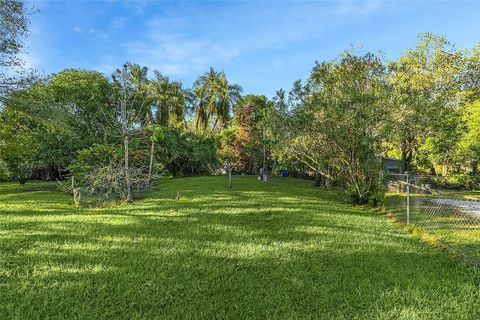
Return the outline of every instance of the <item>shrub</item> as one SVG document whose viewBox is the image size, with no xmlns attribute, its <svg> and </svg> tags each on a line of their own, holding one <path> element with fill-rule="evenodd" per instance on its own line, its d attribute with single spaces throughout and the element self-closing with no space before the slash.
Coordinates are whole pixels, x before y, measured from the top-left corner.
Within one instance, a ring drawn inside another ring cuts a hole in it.
<svg viewBox="0 0 480 320">
<path fill-rule="evenodd" d="M 5 163 L 1 160 L 0 161 L 0 181 L 6 181 L 10 180 L 10 175 L 7 167 Z"/>
<path fill-rule="evenodd" d="M 188 132 L 182 132 L 170 129 L 171 130 L 165 131 L 164 138 L 157 146 L 156 152 L 159 162 L 163 164 L 166 169 L 171 172 L 173 176 L 187 176 L 203 174 L 209 174 L 215 171 L 219 165 L 219 160 L 217 154 L 216 141 L 211 137 L 207 137 L 197 136 Z"/>
<path fill-rule="evenodd" d="M 123 156 L 123 150 L 121 146 L 118 146 L 106 144 L 96 145 L 80 151 L 76 159 L 70 164 L 69 169 L 71 176 L 73 176 L 76 184 L 82 186 L 86 182 L 86 178 L 95 168 L 104 167 L 109 164 L 114 163 L 121 163 Z"/>
<path fill-rule="evenodd" d="M 435 188 L 445 189 L 460 190 L 480 190 L 480 176 L 476 176 L 461 174 L 454 175 L 449 175 L 444 177 L 440 176 L 436 176 L 432 177 L 432 183 Z"/>
<path fill-rule="evenodd" d="M 126 199 L 126 182 L 123 152 L 123 147 L 119 145 L 114 145 L 105 144 L 101 145 L 97 145 L 81 151 L 78 156 L 69 167 L 73 182 L 60 184 L 60 188 L 64 191 L 74 194 L 74 200 L 77 205 L 82 204 L 97 204 L 105 201 Z M 132 160 L 129 167 L 129 171 L 131 190 L 137 197 L 144 192 L 149 190 L 150 186 L 148 175 L 148 167 L 145 165 L 146 161 L 146 157 L 143 152 L 134 150 L 128 154 Z"/>
</svg>

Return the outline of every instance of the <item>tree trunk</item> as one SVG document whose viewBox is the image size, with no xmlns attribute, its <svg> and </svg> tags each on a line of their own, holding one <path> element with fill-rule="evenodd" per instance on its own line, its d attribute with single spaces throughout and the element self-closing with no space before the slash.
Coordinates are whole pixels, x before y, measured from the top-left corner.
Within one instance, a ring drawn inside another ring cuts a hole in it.
<svg viewBox="0 0 480 320">
<path fill-rule="evenodd" d="M 229 162 L 227 166 L 228 174 L 228 186 L 230 190 L 232 187 L 232 185 L 231 180 L 232 182 L 232 178 L 231 171 L 232 173 L 231 165 Z"/>
<path fill-rule="evenodd" d="M 478 161 L 472 161 L 471 166 L 471 174 L 473 175 L 477 175 L 478 173 Z"/>
<path fill-rule="evenodd" d="M 210 132 L 211 133 L 213 133 L 217 125 L 218 121 L 218 116 L 217 116 L 214 122 L 214 124 Z"/>
<path fill-rule="evenodd" d="M 330 187 L 330 183 L 331 183 L 329 178 L 326 176 L 324 178 L 324 185 L 326 189 L 329 189 Z"/>
<path fill-rule="evenodd" d="M 124 154 L 125 170 L 125 176 L 126 182 L 125 180 L 126 186 L 127 198 L 127 202 L 132 202 L 133 200 L 132 194 L 131 191 L 131 185 L 129 171 L 129 154 L 128 156 L 129 150 L 129 140 L 128 135 L 124 135 L 124 150 L 125 156 Z"/>
<path fill-rule="evenodd" d="M 406 139 L 402 142 L 401 147 L 401 155 L 402 159 L 401 160 L 401 164 L 400 173 L 404 175 L 405 171 L 409 170 L 413 155 L 413 150 L 410 146 L 412 145 L 412 142 L 410 142 Z"/>
<path fill-rule="evenodd" d="M 400 174 L 404 174 L 406 170 L 407 164 L 407 160 L 406 151 L 404 145 L 402 145 L 401 156 L 401 161 Z"/>
<path fill-rule="evenodd" d="M 448 165 L 446 164 L 445 163 L 442 167 L 442 176 L 444 177 L 448 175 Z"/>
<path fill-rule="evenodd" d="M 125 179 L 127 198 L 127 202 L 132 202 L 133 200 L 131 189 L 131 185 L 129 169 L 129 114 L 127 109 L 128 107 L 127 103 L 128 103 L 126 90 L 127 86 L 127 81 L 124 75 L 122 78 L 122 88 L 120 102 L 121 121 L 122 127 L 122 131 L 124 146 L 124 151 Z M 126 71 L 126 65 L 124 65 L 124 74 Z"/>
<path fill-rule="evenodd" d="M 265 175 L 266 173 L 266 152 L 265 135 L 265 130 L 266 129 L 262 128 L 262 132 L 263 148 L 263 169 Z"/>
<path fill-rule="evenodd" d="M 411 168 L 411 164 L 413 156 L 413 152 L 414 151 L 410 150 L 407 152 L 406 165 L 406 170 L 410 170 Z"/>
<path fill-rule="evenodd" d="M 168 126 L 170 121 L 170 109 L 167 104 L 165 107 L 164 114 L 164 119 L 163 119 L 165 127 L 166 126 Z"/>
<path fill-rule="evenodd" d="M 172 173 L 173 177 L 176 177 L 177 173 L 177 170 L 176 165 L 174 160 L 172 163 Z"/>
<path fill-rule="evenodd" d="M 322 176 L 319 174 L 318 173 L 315 177 L 314 184 L 315 187 L 320 187 L 322 182 Z"/>
<path fill-rule="evenodd" d="M 195 124 L 196 133 L 200 133 L 200 128 L 203 131 L 204 128 L 205 118 L 206 117 L 203 105 L 200 102 L 197 114 L 196 125 Z M 201 126 L 202 128 L 199 127 Z"/>
<path fill-rule="evenodd" d="M 148 180 L 149 188 L 151 184 L 152 170 L 153 166 L 154 152 L 155 142 L 152 140 L 151 144 L 150 155 L 149 169 L 148 176 Z"/>
</svg>

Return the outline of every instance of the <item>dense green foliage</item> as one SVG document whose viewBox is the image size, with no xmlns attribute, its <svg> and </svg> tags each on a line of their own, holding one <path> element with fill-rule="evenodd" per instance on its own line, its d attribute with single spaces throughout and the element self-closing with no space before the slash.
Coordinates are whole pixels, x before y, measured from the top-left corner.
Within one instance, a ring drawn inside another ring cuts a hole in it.
<svg viewBox="0 0 480 320">
<path fill-rule="evenodd" d="M 226 177 L 163 179 L 159 191 L 129 206 L 89 209 L 72 207 L 70 198 L 41 183 L 22 185 L 2 182 L 0 196 L 0 249 L 2 256 L 0 263 L 0 318 L 95 318 L 99 319 L 208 318 L 273 318 L 388 319 L 476 319 L 480 317 L 478 305 L 478 273 L 438 250 L 423 244 L 383 217 L 338 201 L 340 194 L 311 188 L 311 182 L 289 178 L 275 178 L 269 183 L 258 182 L 254 177 L 237 177 L 232 190 L 226 188 Z M 180 199 L 175 199 L 177 191 L 181 193 Z"/>
<path fill-rule="evenodd" d="M 385 128 L 388 124 L 388 110 L 385 102 L 387 89 L 382 79 L 384 69 L 379 59 L 369 54 L 361 57 L 346 53 L 336 62 L 325 62 L 316 65 L 306 86 L 303 103 L 294 110 L 293 116 L 297 124 L 291 133 L 289 144 L 293 154 L 316 173 L 334 181 L 339 181 L 346 186 L 347 192 L 354 198 L 355 202 L 365 203 L 374 192 L 378 183 L 381 164 L 376 157 L 382 152 L 382 143 L 386 137 Z"/>
<path fill-rule="evenodd" d="M 27 89 L 14 92 L 4 102 L 4 107 L 0 115 L 1 120 L 0 127 L 0 150 L 1 156 L 13 178 L 23 183 L 35 173 L 36 177 L 48 179 L 61 179 L 66 168 L 75 158 L 78 151 L 88 147 L 97 142 L 101 142 L 103 138 L 107 134 L 106 125 L 114 118 L 113 114 L 101 108 L 109 94 L 110 84 L 102 75 L 96 72 L 71 70 L 67 70 L 52 76 L 50 80 L 38 82 Z"/>
<path fill-rule="evenodd" d="M 126 188 L 123 194 L 132 201 L 131 184 L 149 191 L 152 178 L 163 173 L 176 176 L 223 173 L 227 167 L 240 174 L 256 174 L 260 172 L 271 175 L 286 167 L 293 175 L 315 177 L 317 186 L 342 186 L 355 203 L 379 202 L 382 197 L 382 157 L 396 157 L 401 163 L 400 171 L 448 175 L 476 174 L 480 158 L 479 91 L 478 74 L 479 46 L 468 50 L 456 50 L 444 37 L 425 33 L 420 36 L 418 44 L 395 61 L 386 61 L 371 53 L 344 52 L 334 61 L 317 62 L 305 82 L 296 80 L 288 93 L 281 89 L 272 99 L 259 95 L 241 95 L 242 87 L 228 81 L 226 74 L 212 69 L 200 76 L 190 89 L 155 70 L 150 78 L 148 67 L 127 63 L 113 73 L 111 80 L 94 71 L 68 69 L 8 95 L 0 115 L 0 177 L 25 182 L 30 178 L 62 180 L 69 176 L 75 177 L 73 188 L 88 188 L 107 181 L 93 181 L 98 172 L 109 172 L 110 178 Z M 94 157 L 97 149 L 116 150 L 115 157 Z M 463 184 L 474 189 L 476 183 Z"/>
<path fill-rule="evenodd" d="M 387 61 L 377 54 L 345 50 L 334 61 L 316 61 L 307 79 L 295 81 L 288 92 L 280 88 L 272 98 L 244 93 L 241 86 L 230 81 L 225 72 L 210 68 L 188 88 L 157 70 L 127 62 L 107 76 L 94 70 L 68 69 L 40 78 L 22 67 L 23 40 L 28 34 L 30 12 L 20 0 L 0 0 L 0 319 L 90 318 L 109 319 L 205 318 L 406 319 L 480 319 L 479 270 L 437 248 L 421 243 L 417 228 L 407 230 L 369 207 L 351 206 L 345 200 L 358 204 L 389 202 L 394 204 L 390 217 L 403 215 L 406 197 L 385 193 L 386 163 L 400 162 L 399 173 L 431 174 L 422 179 L 431 186 L 443 188 L 450 198 L 480 199 L 479 191 L 460 192 L 446 189 L 480 190 L 480 46 L 459 51 L 442 36 L 421 33 L 417 44 L 395 61 Z M 452 214 L 436 216 L 434 237 L 448 239 L 453 245 L 479 258 L 477 227 L 460 223 L 452 229 Z M 425 219 L 414 206 L 408 216 L 415 225 Z M 287 168 L 291 177 L 279 177 Z"/>
<path fill-rule="evenodd" d="M 29 9 L 22 1 L 16 0 L 0 0 L 0 109 L 2 99 L 13 91 L 29 84 L 33 78 L 33 74 L 30 70 L 26 70 L 21 55 L 24 51 L 24 40 L 29 32 L 29 21 L 28 17 L 33 11 Z"/>
</svg>

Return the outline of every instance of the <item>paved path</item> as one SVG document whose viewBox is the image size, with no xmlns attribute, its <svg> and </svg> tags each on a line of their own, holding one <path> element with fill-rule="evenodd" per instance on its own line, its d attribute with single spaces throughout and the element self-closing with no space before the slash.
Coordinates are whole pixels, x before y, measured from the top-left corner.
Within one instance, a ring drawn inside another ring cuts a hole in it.
<svg viewBox="0 0 480 320">
<path fill-rule="evenodd" d="M 459 208 L 462 212 L 469 213 L 470 213 L 476 216 L 480 219 L 480 206 L 480 201 L 472 200 L 461 200 L 457 199 L 439 198 L 433 198 L 429 200 L 432 201 L 430 202 L 437 204 L 445 204 L 451 206 L 453 206 Z"/>
</svg>

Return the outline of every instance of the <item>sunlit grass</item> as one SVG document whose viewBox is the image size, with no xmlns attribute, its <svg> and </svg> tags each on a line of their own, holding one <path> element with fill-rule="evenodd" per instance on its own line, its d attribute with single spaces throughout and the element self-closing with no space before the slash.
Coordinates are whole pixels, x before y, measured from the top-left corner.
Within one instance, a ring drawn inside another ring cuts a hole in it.
<svg viewBox="0 0 480 320">
<path fill-rule="evenodd" d="M 72 208 L 70 197 L 43 183 L 34 183 L 21 187 L 15 184 L 0 184 L 0 319 L 58 318 L 143 319 L 164 318 L 219 318 L 242 319 L 246 318 L 379 319 L 476 319 L 480 317 L 479 272 L 445 253 L 423 243 L 380 215 L 363 208 L 344 204 L 338 194 L 314 189 L 309 181 L 279 178 L 260 183 L 255 177 L 234 177 L 234 189 L 228 190 L 225 177 L 198 177 L 193 178 L 165 179 L 159 182 L 157 191 L 132 205 L 109 208 Z"/>
</svg>

